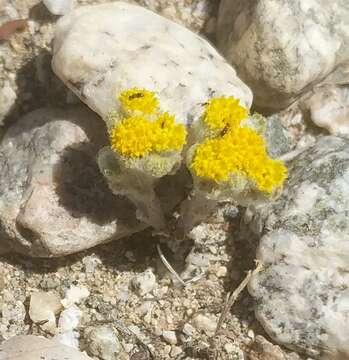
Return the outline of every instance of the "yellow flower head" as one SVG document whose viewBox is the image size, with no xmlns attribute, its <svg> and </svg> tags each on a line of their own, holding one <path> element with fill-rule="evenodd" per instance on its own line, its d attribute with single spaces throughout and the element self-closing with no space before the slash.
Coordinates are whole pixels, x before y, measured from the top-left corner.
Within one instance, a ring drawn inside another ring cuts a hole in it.
<svg viewBox="0 0 349 360">
<path fill-rule="evenodd" d="M 281 161 L 271 159 L 267 154 L 264 140 L 255 130 L 245 127 L 238 128 L 229 130 L 225 135 L 211 139 L 207 139 L 201 144 L 197 146 L 192 160 L 191 167 L 197 176 L 209 179 L 216 182 L 229 181 L 230 176 L 234 174 L 242 174 L 253 181 L 258 189 L 265 192 L 270 193 L 277 187 L 281 185 L 287 176 L 287 169 Z"/>
<path fill-rule="evenodd" d="M 207 126 L 211 129 L 222 129 L 227 126 L 234 128 L 238 127 L 243 119 L 245 119 L 248 115 L 248 109 L 241 105 L 239 99 L 232 97 L 228 97 L 222 96 L 217 98 L 213 98 L 207 102 L 204 115 L 204 121 Z"/>
<path fill-rule="evenodd" d="M 186 130 L 183 124 L 176 124 L 174 116 L 167 113 L 160 114 L 156 120 L 150 120 L 143 116 L 132 116 L 124 119 L 118 123 L 116 125 L 110 132 L 110 140 L 112 149 L 125 156 L 130 157 L 142 157 L 153 151 L 158 152 L 169 150 L 180 150 L 185 143 L 186 134 Z"/>
<path fill-rule="evenodd" d="M 124 91 L 120 94 L 119 99 L 124 109 L 130 111 L 137 111 L 141 112 L 145 114 L 150 114 L 157 110 L 158 106 L 158 100 L 156 97 L 154 92 L 145 89 L 137 88 L 132 88 Z"/>
<path fill-rule="evenodd" d="M 141 116 L 132 116 L 122 120 L 111 130 L 110 135 L 111 148 L 125 156 L 135 157 L 139 157 L 143 156 L 153 149 L 153 127 L 151 122 Z"/>
</svg>

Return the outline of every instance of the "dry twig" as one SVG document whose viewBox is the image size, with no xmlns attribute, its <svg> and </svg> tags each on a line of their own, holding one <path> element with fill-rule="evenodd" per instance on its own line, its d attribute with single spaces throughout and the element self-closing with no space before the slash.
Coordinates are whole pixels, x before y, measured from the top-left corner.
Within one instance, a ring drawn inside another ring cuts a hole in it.
<svg viewBox="0 0 349 360">
<path fill-rule="evenodd" d="M 257 266 L 256 267 L 253 271 L 249 270 L 246 276 L 240 284 L 233 292 L 228 294 L 227 297 L 223 310 L 219 319 L 217 325 L 214 336 L 217 336 L 231 308 L 236 301 L 237 299 L 240 294 L 248 284 L 252 276 L 253 276 L 261 271 L 263 267 L 262 263 L 258 261 L 256 261 Z"/>
</svg>

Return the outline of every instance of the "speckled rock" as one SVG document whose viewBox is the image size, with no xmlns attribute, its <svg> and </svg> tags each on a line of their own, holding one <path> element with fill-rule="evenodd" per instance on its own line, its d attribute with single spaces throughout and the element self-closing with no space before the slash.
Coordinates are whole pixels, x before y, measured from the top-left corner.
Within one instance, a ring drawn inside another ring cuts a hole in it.
<svg viewBox="0 0 349 360">
<path fill-rule="evenodd" d="M 254 277 L 249 287 L 250 292 L 256 301 L 256 315 L 268 334 L 276 341 L 290 348 L 306 352 L 315 358 L 332 359 L 349 359 L 349 290 L 349 224 L 348 220 L 349 210 L 349 141 L 333 136 L 321 137 L 314 146 L 307 149 L 289 163 L 289 177 L 281 197 L 274 203 L 255 210 L 251 224 L 253 229 L 262 236 L 257 256 L 265 265 L 265 270 Z"/>
<path fill-rule="evenodd" d="M 73 348 L 61 344 L 54 340 L 50 340 L 37 336 L 29 335 L 27 336 L 17 336 L 10 339 L 0 345 L 0 360 L 14 360 L 18 359 L 25 360 L 51 359 L 60 360 L 91 360 L 93 359 Z"/>
<path fill-rule="evenodd" d="M 181 26 L 141 7 L 121 2 L 82 7 L 63 17 L 57 24 L 54 42 L 53 70 L 88 106 L 103 117 L 109 112 L 120 107 L 116 95 L 126 88 L 135 87 L 148 88 L 157 92 L 163 109 L 177 115 L 178 120 L 187 123 L 196 119 L 202 112 L 202 105 L 210 96 L 222 94 L 238 97 L 245 105 L 250 106 L 252 99 L 251 91 L 237 76 L 235 71 L 208 42 Z"/>
<path fill-rule="evenodd" d="M 0 247 L 13 249 L 31 256 L 59 256 L 83 250 L 112 239 L 126 236 L 139 229 L 134 210 L 128 201 L 114 196 L 109 190 L 95 162 L 95 154 L 106 141 L 106 137 L 103 122 L 87 109 L 75 109 L 64 111 L 49 109 L 40 109 L 25 116 L 15 123 L 6 133 L 0 146 L 0 162 L 2 173 L 0 180 Z"/>
<path fill-rule="evenodd" d="M 349 8 L 346 0 L 337 0 L 329 2 L 325 0 L 311 0 L 307 1 L 297 0 L 222 0 L 218 17 L 218 32 L 217 36 L 219 48 L 226 57 L 237 69 L 239 75 L 253 90 L 256 104 L 269 108 L 280 108 L 285 107 L 289 104 L 299 95 L 334 71 L 348 64 L 349 60 Z M 348 81 L 348 72 L 345 77 Z"/>
<path fill-rule="evenodd" d="M 202 32 L 207 35 L 211 35 L 215 32 L 217 11 L 218 11 L 219 0 L 175 0 L 177 1 L 169 0 L 135 0 L 136 3 L 162 15 L 171 20 L 175 21 L 196 32 Z"/>
</svg>

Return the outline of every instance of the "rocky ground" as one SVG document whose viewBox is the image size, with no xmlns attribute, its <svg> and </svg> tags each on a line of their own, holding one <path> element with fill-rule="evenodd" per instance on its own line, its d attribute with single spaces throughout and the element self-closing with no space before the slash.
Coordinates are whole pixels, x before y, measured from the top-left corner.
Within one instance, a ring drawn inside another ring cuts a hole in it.
<svg viewBox="0 0 349 360">
<path fill-rule="evenodd" d="M 218 319 L 222 312 L 228 292 L 234 291 L 249 269 L 255 268 L 254 257 L 256 243 L 239 238 L 235 231 L 240 223 L 236 208 L 222 208 L 207 224 L 200 225 L 193 233 L 196 242 L 185 262 L 184 257 L 176 260 L 164 243 L 161 247 L 167 258 L 184 277 L 190 278 L 199 275 L 198 279 L 184 287 L 177 282 L 163 265 L 156 248 L 157 240 L 146 231 L 127 239 L 100 246 L 92 250 L 58 259 L 31 259 L 17 255 L 1 257 L 1 301 L 2 315 L 0 329 L 2 339 L 7 339 L 17 334 L 40 334 L 47 337 L 62 336 L 69 345 L 78 337 L 81 348 L 97 359 L 151 359 L 148 348 L 155 359 L 260 359 L 271 360 L 302 359 L 295 354 L 273 345 L 266 339 L 266 335 L 254 317 L 253 306 L 250 296 L 244 291 L 234 307 L 229 311 L 219 334 L 214 336 Z M 36 292 L 53 293 L 60 299 L 66 298 L 67 290 L 77 288 L 86 293 L 77 305 L 81 318 L 73 330 L 75 335 L 61 327 L 45 330 L 44 324 L 32 321 L 29 314 L 31 295 Z"/>
</svg>

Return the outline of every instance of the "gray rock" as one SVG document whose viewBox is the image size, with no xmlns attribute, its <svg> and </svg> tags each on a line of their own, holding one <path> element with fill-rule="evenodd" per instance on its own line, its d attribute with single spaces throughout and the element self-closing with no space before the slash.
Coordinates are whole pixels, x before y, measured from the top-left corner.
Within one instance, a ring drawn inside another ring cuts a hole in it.
<svg viewBox="0 0 349 360">
<path fill-rule="evenodd" d="M 349 358 L 349 323 L 348 319 L 349 303 L 349 224 L 348 220 L 349 210 L 349 140 L 331 136 L 322 137 L 314 146 L 304 151 L 289 163 L 289 177 L 281 197 L 274 203 L 255 210 L 255 215 L 251 225 L 262 237 L 256 257 L 265 264 L 265 270 L 255 276 L 249 286 L 250 292 L 256 301 L 256 315 L 268 334 L 276 341 L 292 349 L 303 351 L 316 358 L 337 359 Z"/>
<path fill-rule="evenodd" d="M 59 256 L 76 252 L 116 238 L 126 236 L 140 229 L 140 225 L 135 219 L 135 211 L 128 201 L 114 196 L 109 190 L 95 162 L 96 153 L 106 140 L 103 122 L 92 113 L 84 109 L 75 109 L 64 111 L 49 109 L 40 109 L 29 114 L 17 121 L 6 133 L 0 146 L 0 164 L 2 171 L 0 182 L 0 223 L 1 247 L 18 251 L 30 256 Z"/>
<path fill-rule="evenodd" d="M 181 26 L 141 7 L 121 2 L 82 7 L 77 9 L 60 19 L 56 26 L 52 66 L 57 76 L 91 108 L 104 118 L 109 112 L 121 108 L 117 96 L 123 90 L 134 87 L 147 88 L 157 92 L 163 110 L 175 114 L 179 122 L 188 123 L 195 121 L 202 113 L 202 104 L 209 98 L 216 95 L 236 96 L 242 103 L 249 107 L 252 101 L 252 94 L 248 87 L 238 78 L 235 71 L 208 42 Z"/>
<path fill-rule="evenodd" d="M 278 116 L 273 115 L 268 117 L 267 128 L 265 134 L 266 141 L 268 146 L 268 154 L 274 158 L 278 158 L 283 155 L 291 151 L 291 140 L 289 135 L 287 129 L 284 128 L 279 120 Z"/>
<path fill-rule="evenodd" d="M 218 47 L 226 57 L 237 69 L 239 75 L 253 91 L 257 105 L 269 108 L 280 108 L 285 107 L 301 94 L 330 74 L 333 80 L 335 78 L 331 73 L 347 65 L 349 61 L 349 8 L 346 0 L 337 0 L 329 2 L 325 0 L 312 0 L 308 1 L 296 0 L 222 0 L 218 17 Z M 348 81 L 348 72 L 345 77 Z"/>
<path fill-rule="evenodd" d="M 92 360 L 90 357 L 73 348 L 61 344 L 54 340 L 50 340 L 37 336 L 29 335 L 27 336 L 16 336 L 6 341 L 0 345 L 0 360 L 14 360 L 18 359 L 25 360 L 51 359 L 60 360 Z"/>
</svg>

